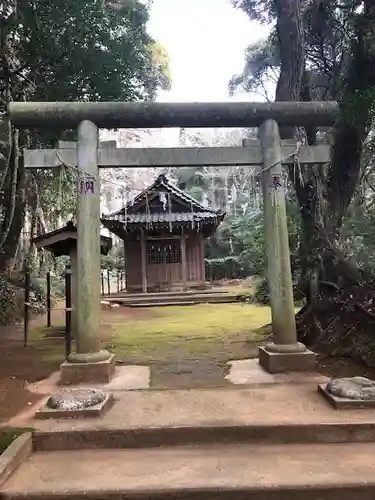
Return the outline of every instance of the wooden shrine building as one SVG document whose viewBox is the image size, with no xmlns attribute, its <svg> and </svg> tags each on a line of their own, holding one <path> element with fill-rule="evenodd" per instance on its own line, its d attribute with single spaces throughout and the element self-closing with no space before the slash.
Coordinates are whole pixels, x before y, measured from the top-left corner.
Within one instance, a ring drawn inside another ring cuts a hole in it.
<svg viewBox="0 0 375 500">
<path fill-rule="evenodd" d="M 102 217 L 101 222 L 110 231 L 123 239 L 125 251 L 125 266 L 128 292 L 157 292 L 183 290 L 191 288 L 199 288 L 205 284 L 204 239 L 212 235 L 225 217 L 225 213 L 205 206 L 173 184 L 162 173 L 155 182 L 117 212 Z"/>
</svg>

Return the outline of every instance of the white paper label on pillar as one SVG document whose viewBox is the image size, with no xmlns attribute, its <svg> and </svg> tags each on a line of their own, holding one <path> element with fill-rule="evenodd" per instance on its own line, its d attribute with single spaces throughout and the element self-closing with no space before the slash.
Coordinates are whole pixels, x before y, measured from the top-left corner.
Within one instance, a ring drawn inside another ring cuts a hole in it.
<svg viewBox="0 0 375 500">
<path fill-rule="evenodd" d="M 83 178 L 79 179 L 79 192 L 81 195 L 85 195 L 89 196 L 91 195 L 95 195 L 97 191 L 97 184 L 96 179 L 90 178 Z"/>
</svg>

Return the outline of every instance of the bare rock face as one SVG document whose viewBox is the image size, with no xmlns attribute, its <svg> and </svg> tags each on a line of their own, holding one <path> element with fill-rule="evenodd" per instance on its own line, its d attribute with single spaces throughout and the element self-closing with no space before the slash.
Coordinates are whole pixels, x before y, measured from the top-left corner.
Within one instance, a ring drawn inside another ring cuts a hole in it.
<svg viewBox="0 0 375 500">
<path fill-rule="evenodd" d="M 327 385 L 326 390 L 334 396 L 347 399 L 362 401 L 375 400 L 375 381 L 369 379 L 364 377 L 356 376 L 358 377 L 341 378 L 337 378 L 330 381 Z"/>
<path fill-rule="evenodd" d="M 102 403 L 106 398 L 106 394 L 102 391 L 94 389 L 66 389 L 57 394 L 50 396 L 46 404 L 47 407 L 52 409 L 71 410 L 78 410 L 96 405 Z"/>
</svg>

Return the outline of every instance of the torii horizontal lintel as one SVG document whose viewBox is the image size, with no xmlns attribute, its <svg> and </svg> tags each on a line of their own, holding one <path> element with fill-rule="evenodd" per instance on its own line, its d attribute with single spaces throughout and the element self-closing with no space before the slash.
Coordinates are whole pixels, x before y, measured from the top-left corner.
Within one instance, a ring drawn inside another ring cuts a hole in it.
<svg viewBox="0 0 375 500">
<path fill-rule="evenodd" d="M 80 122 L 87 120 L 94 122 L 99 128 L 137 128 L 194 127 L 205 128 L 228 127 L 240 127 L 244 128 L 257 127 L 263 122 L 269 119 L 276 120 L 280 126 L 333 126 L 338 116 L 338 104 L 333 101 L 312 101 L 310 102 L 242 102 L 190 103 L 134 102 L 14 102 L 9 104 L 9 113 L 12 123 L 19 128 L 41 128 L 46 127 L 58 130 L 76 129 Z"/>
<path fill-rule="evenodd" d="M 216 166 L 220 167 L 231 166 L 248 166 L 259 167 L 263 165 L 262 149 L 258 144 L 245 147 L 214 147 L 192 148 L 123 148 L 103 147 L 98 149 L 98 167 L 103 168 L 160 167 L 207 166 Z M 63 163 L 73 166 L 77 165 L 77 148 L 63 148 L 56 150 L 24 150 L 24 162 L 26 168 L 50 168 L 57 167 Z M 304 146 L 298 148 L 294 145 L 282 145 L 282 163 L 287 164 L 295 163 L 296 157 L 300 164 L 322 164 L 330 161 L 330 145 Z"/>
</svg>

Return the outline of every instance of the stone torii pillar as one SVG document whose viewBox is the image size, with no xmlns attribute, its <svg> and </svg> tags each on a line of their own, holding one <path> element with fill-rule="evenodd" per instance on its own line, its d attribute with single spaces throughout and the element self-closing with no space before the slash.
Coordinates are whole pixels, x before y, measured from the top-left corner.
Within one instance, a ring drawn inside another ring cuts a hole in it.
<svg viewBox="0 0 375 500">
<path fill-rule="evenodd" d="M 297 338 L 290 257 L 282 165 L 281 141 L 277 122 L 273 120 L 267 120 L 259 126 L 259 135 L 263 152 L 263 168 L 261 172 L 264 210 L 264 219 L 267 262 L 267 279 L 270 292 L 270 297 L 272 316 L 272 330 L 275 340 L 270 344 L 259 348 L 259 364 L 270 373 L 281 372 L 310 370 L 314 369 L 316 362 L 315 354 L 307 349 L 303 344 L 297 342 Z"/>
<path fill-rule="evenodd" d="M 77 164 L 79 180 L 78 185 L 77 232 L 77 279 L 78 277 L 76 328 L 76 352 L 72 352 L 66 361 L 61 366 L 61 384 L 73 384 L 81 382 L 109 382 L 114 372 L 115 366 L 115 356 L 102 348 L 99 336 L 100 321 L 100 183 L 97 157 L 98 145 L 98 130 L 96 124 L 86 120 L 80 123 L 78 127 Z"/>
</svg>

